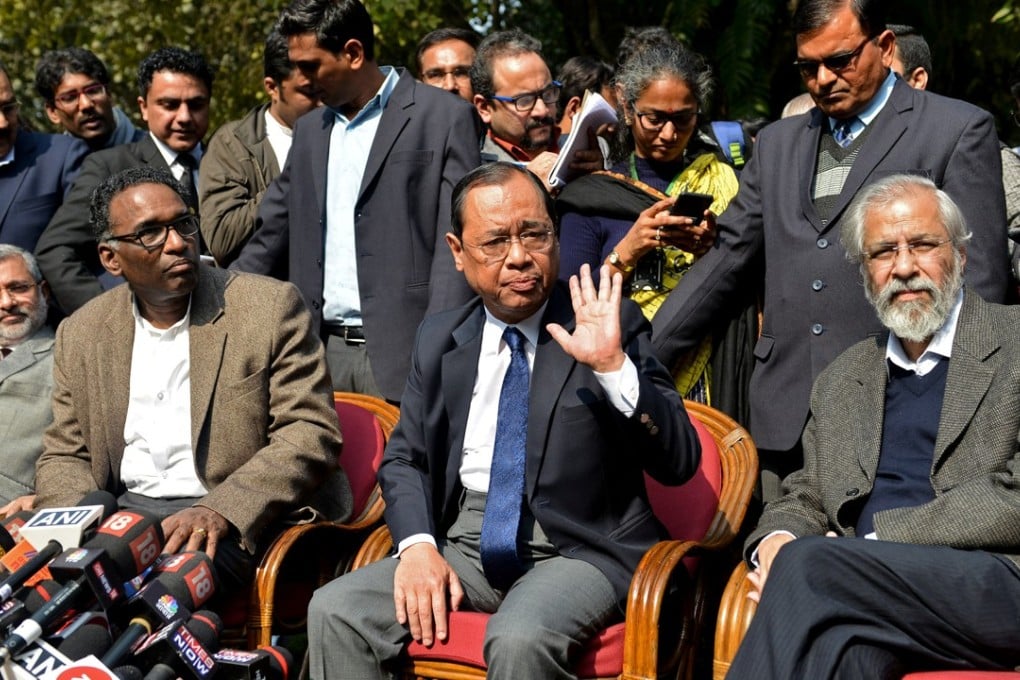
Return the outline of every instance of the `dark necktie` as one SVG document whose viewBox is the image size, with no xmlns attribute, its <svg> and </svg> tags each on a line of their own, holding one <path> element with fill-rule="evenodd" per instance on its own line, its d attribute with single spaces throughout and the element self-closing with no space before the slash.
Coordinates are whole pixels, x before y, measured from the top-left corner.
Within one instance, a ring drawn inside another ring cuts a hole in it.
<svg viewBox="0 0 1020 680">
<path fill-rule="evenodd" d="M 179 181 L 185 193 L 184 197 L 188 207 L 192 209 L 194 214 L 198 215 L 198 198 L 196 188 L 194 182 L 194 176 L 193 172 L 198 165 L 196 159 L 189 153 L 186 152 L 178 154 L 176 162 L 183 167 L 184 171 Z"/>
<path fill-rule="evenodd" d="M 511 349 L 511 360 L 504 377 L 500 395 L 489 486 L 481 534 L 480 552 L 483 570 L 491 585 L 500 590 L 506 591 L 523 571 L 517 552 L 517 535 L 524 493 L 525 459 L 528 417 L 529 387 L 529 369 L 524 347 L 525 340 L 519 329 L 507 326 L 502 337 Z"/>
<path fill-rule="evenodd" d="M 851 136 L 851 127 L 853 122 L 857 120 L 856 116 L 837 122 L 833 131 L 833 139 L 843 148 L 849 147 L 853 140 Z"/>
</svg>

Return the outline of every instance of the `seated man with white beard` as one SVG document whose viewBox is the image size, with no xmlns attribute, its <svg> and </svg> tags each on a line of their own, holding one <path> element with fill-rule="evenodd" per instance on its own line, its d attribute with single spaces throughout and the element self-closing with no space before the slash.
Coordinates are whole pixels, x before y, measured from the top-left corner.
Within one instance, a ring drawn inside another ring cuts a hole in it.
<svg viewBox="0 0 1020 680">
<path fill-rule="evenodd" d="M 961 285 L 969 231 L 954 201 L 927 179 L 899 174 L 866 187 L 851 206 L 841 235 L 848 255 L 860 263 L 867 296 L 889 334 L 853 345 L 820 375 L 813 388 L 810 419 L 803 435 L 804 467 L 784 481 L 784 495 L 768 505 L 745 547 L 753 593 L 761 604 L 727 677 L 765 679 L 898 678 L 907 672 L 931 669 L 1010 669 L 1020 664 L 1020 453 L 1020 309 L 987 303 Z"/>
</svg>

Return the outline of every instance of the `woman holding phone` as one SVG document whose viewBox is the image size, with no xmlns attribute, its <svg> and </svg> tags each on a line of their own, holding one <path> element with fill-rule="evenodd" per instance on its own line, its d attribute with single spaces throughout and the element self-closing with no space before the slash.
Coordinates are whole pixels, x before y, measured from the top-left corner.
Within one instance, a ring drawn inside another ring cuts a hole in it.
<svg viewBox="0 0 1020 680">
<path fill-rule="evenodd" d="M 738 180 L 732 168 L 720 160 L 697 136 L 698 118 L 711 90 L 711 71 L 702 57 L 678 44 L 651 44 L 630 56 L 617 73 L 616 82 L 621 121 L 611 170 L 584 176 L 567 184 L 556 201 L 561 218 L 560 245 L 561 257 L 560 276 L 566 280 L 587 262 L 595 271 L 603 261 L 622 274 L 632 296 L 650 320 L 682 276 L 714 242 L 715 216 L 723 211 L 738 190 Z M 712 372 L 713 338 L 708 337 L 697 350 L 673 368 L 679 392 L 685 397 L 712 404 Z"/>
</svg>

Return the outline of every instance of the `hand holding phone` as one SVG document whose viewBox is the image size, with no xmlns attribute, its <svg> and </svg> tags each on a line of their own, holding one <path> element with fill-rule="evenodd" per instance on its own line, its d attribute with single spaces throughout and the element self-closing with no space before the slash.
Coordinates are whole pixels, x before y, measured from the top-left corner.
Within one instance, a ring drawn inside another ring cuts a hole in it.
<svg viewBox="0 0 1020 680">
<path fill-rule="evenodd" d="M 708 210 L 714 201 L 714 197 L 708 194 L 691 192 L 685 192 L 678 195 L 675 201 L 669 211 L 670 215 L 689 217 L 695 219 L 698 223 L 702 219 L 706 210 Z"/>
</svg>

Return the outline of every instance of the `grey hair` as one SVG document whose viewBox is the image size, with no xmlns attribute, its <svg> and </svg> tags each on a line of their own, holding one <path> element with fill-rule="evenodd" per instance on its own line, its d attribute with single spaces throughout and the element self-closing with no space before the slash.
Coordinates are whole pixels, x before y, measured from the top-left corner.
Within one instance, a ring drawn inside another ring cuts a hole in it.
<svg viewBox="0 0 1020 680">
<path fill-rule="evenodd" d="M 17 246 L 9 244 L 0 244 L 0 262 L 13 257 L 20 257 L 24 262 L 26 267 L 36 283 L 40 283 L 43 279 L 41 271 L 33 254 Z"/>
<path fill-rule="evenodd" d="M 849 207 L 841 231 L 841 238 L 847 257 L 850 261 L 864 265 L 864 234 L 868 212 L 875 210 L 883 210 L 896 201 L 908 196 L 927 193 L 936 199 L 939 219 L 957 250 L 962 250 L 972 234 L 968 229 L 963 214 L 949 195 L 940 189 L 930 179 L 916 175 L 898 174 L 886 178 L 869 185 L 859 193 Z"/>
<path fill-rule="evenodd" d="M 698 103 L 700 109 L 704 110 L 713 90 L 712 70 L 701 55 L 688 49 L 678 44 L 654 44 L 634 53 L 619 70 L 615 81 L 622 94 L 622 98 L 630 108 L 652 82 L 668 77 L 683 81 L 691 91 Z"/>
</svg>

